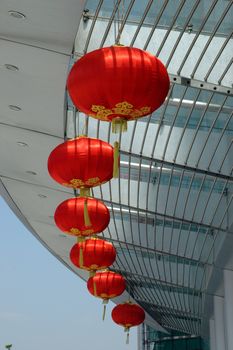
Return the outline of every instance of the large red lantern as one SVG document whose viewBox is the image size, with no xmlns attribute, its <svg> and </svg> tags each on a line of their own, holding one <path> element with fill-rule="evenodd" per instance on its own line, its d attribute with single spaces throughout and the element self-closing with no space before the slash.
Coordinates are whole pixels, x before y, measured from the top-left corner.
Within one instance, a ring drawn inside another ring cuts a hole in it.
<svg viewBox="0 0 233 350">
<path fill-rule="evenodd" d="M 127 332 L 127 342 L 128 344 L 129 336 L 129 331 L 131 327 L 140 325 L 140 324 L 144 322 L 145 318 L 145 313 L 143 309 L 140 306 L 129 301 L 125 303 L 115 306 L 113 310 L 112 311 L 112 318 L 115 323 L 124 327 L 126 332 Z"/>
<path fill-rule="evenodd" d="M 100 233 L 108 226 L 110 219 L 110 215 L 108 209 L 103 202 L 94 198 L 77 197 L 66 200 L 59 205 L 56 210 L 54 216 L 55 222 L 59 229 L 64 232 L 71 235 L 80 236 L 88 236 L 94 234 Z"/>
<path fill-rule="evenodd" d="M 114 163 L 114 150 L 111 145 L 101 140 L 85 137 L 79 137 L 75 139 L 67 141 L 57 146 L 51 153 L 48 159 L 48 171 L 53 179 L 62 185 L 73 188 L 88 189 L 92 187 L 100 185 L 108 181 L 113 177 Z M 119 163 L 119 159 L 115 159 L 115 165 Z"/>
<path fill-rule="evenodd" d="M 126 285 L 125 278 L 124 280 L 123 276 L 117 273 L 111 271 L 107 271 L 105 272 L 97 272 L 94 276 L 89 278 L 87 283 L 87 287 L 89 291 L 93 296 L 98 297 L 103 299 L 104 309 L 103 316 L 103 320 L 105 316 L 106 306 L 106 305 L 110 299 L 114 298 L 120 295 L 125 291 Z"/>
<path fill-rule="evenodd" d="M 120 295 L 125 291 L 126 285 L 125 280 L 122 275 L 119 274 L 111 271 L 106 271 L 104 272 L 98 272 L 92 277 L 90 277 L 87 283 L 87 286 L 90 293 L 95 296 L 106 300 L 113 298 Z"/>
<path fill-rule="evenodd" d="M 91 238 L 79 243 L 75 244 L 72 248 L 70 252 L 70 258 L 73 264 L 79 268 L 91 271 L 93 271 L 105 269 L 111 265 L 112 265 L 115 260 L 116 256 L 116 251 L 112 243 L 106 241 L 102 239 Z"/>
<path fill-rule="evenodd" d="M 95 118 L 106 121 L 113 121 L 113 131 L 116 131 L 116 126 L 120 125 L 121 130 L 126 129 L 126 121 L 136 119 L 147 115 L 159 108 L 166 98 L 169 88 L 169 78 L 166 68 L 160 60 L 151 54 L 138 48 L 122 46 L 112 46 L 99 49 L 88 53 L 77 61 L 73 66 L 69 74 L 67 82 L 67 87 L 71 98 L 75 106 L 85 113 Z"/>
</svg>

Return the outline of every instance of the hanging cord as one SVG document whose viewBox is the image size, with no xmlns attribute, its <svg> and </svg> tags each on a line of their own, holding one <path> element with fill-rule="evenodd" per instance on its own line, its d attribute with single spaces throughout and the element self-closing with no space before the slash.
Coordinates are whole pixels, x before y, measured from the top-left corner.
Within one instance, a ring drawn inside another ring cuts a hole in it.
<svg viewBox="0 0 233 350">
<path fill-rule="evenodd" d="M 114 28 L 114 37 L 115 45 L 120 45 L 120 40 L 121 34 L 123 27 L 124 9 L 124 0 L 117 0 L 119 1 L 114 0 L 114 8 L 118 7 L 115 13 Z M 120 4 L 121 6 L 121 11 L 120 8 Z"/>
<path fill-rule="evenodd" d="M 88 133 L 89 116 L 87 115 L 85 115 L 85 119 L 84 124 L 82 128 L 82 132 L 81 135 L 87 137 Z"/>
<path fill-rule="evenodd" d="M 115 12 L 114 21 L 114 41 L 116 45 L 117 32 L 117 28 L 116 25 L 117 27 L 116 18 L 116 14 Z M 116 6 L 116 0 L 114 0 L 114 10 Z"/>
<path fill-rule="evenodd" d="M 125 11 L 125 2 L 126 1 L 122 0 L 122 12 L 121 21 L 121 25 L 118 32 L 119 37 L 118 42 L 119 45 L 120 43 L 121 36 L 123 29 L 124 13 Z"/>
<path fill-rule="evenodd" d="M 123 29 L 124 16 L 125 8 L 125 0 L 120 0 L 118 4 L 117 17 L 118 29 L 118 33 L 116 37 L 115 38 L 115 44 L 117 45 L 121 45 L 120 42 L 121 36 Z M 120 9 L 120 4 L 121 6 L 121 12 Z"/>
<path fill-rule="evenodd" d="M 120 8 L 121 0 L 119 0 L 117 12 L 117 25 L 118 29 L 117 27 L 118 31 L 118 35 L 119 37 L 120 23 Z M 116 42 L 117 45 L 119 43 L 119 39 L 118 42 Z"/>
</svg>

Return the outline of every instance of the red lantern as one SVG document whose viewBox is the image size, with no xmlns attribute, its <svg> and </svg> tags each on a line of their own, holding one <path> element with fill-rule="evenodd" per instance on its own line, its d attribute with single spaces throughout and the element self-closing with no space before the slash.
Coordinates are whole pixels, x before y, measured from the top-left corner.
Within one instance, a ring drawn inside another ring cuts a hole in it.
<svg viewBox="0 0 233 350">
<path fill-rule="evenodd" d="M 94 198 L 77 197 L 79 198 L 73 198 L 66 200 L 59 205 L 56 210 L 54 216 L 55 222 L 59 229 L 64 232 L 71 235 L 80 236 L 87 236 L 99 233 L 103 231 L 108 225 L 110 220 L 110 216 L 108 208 L 106 207 L 104 203 Z"/>
<path fill-rule="evenodd" d="M 51 153 L 48 160 L 48 170 L 52 178 L 59 183 L 65 186 L 77 189 L 78 188 L 84 189 L 100 185 L 108 181 L 113 177 L 114 161 L 114 150 L 111 145 L 101 140 L 84 137 L 79 137 L 75 139 L 67 141 L 57 146 Z M 115 159 L 115 163 L 118 165 L 119 159 Z"/>
<path fill-rule="evenodd" d="M 127 332 L 127 342 L 128 344 L 129 336 L 129 331 L 131 327 L 140 325 L 140 324 L 144 322 L 145 318 L 145 313 L 143 309 L 138 305 L 130 302 L 125 302 L 127 303 L 120 304 L 114 307 L 112 311 L 112 318 L 115 323 L 124 327 L 126 332 Z"/>
<path fill-rule="evenodd" d="M 106 300 L 116 297 L 122 294 L 124 291 L 126 287 L 125 279 L 119 274 L 111 271 L 107 271 L 105 272 L 97 272 L 94 277 L 90 277 L 87 283 L 87 286 L 90 293 L 95 296 L 103 299 Z"/>
<path fill-rule="evenodd" d="M 112 243 L 106 241 L 101 239 L 92 238 L 83 242 L 79 242 L 72 247 L 70 254 L 70 258 L 73 264 L 79 268 L 91 271 L 94 271 L 98 270 L 105 269 L 111 265 L 112 265 L 115 260 L 116 256 L 116 251 Z"/>
<path fill-rule="evenodd" d="M 116 297 L 122 294 L 124 291 L 126 287 L 126 283 L 124 278 L 120 274 L 110 271 L 106 271 L 108 272 L 97 272 L 94 276 L 89 278 L 87 283 L 87 287 L 90 293 L 95 296 L 103 299 L 104 308 L 103 313 L 103 319 L 104 321 L 106 310 L 106 304 L 108 303 L 109 299 Z"/>
<path fill-rule="evenodd" d="M 72 68 L 69 74 L 67 82 L 67 87 L 71 98 L 75 106 L 83 112 L 95 118 L 106 121 L 113 121 L 113 131 L 117 131 L 114 125 L 120 125 L 121 129 L 126 129 L 126 121 L 136 119 L 147 115 L 159 108 L 166 98 L 169 88 L 169 78 L 166 68 L 160 60 L 151 54 L 138 48 L 121 46 L 112 46 L 103 48 L 90 52 L 77 61 Z"/>
</svg>

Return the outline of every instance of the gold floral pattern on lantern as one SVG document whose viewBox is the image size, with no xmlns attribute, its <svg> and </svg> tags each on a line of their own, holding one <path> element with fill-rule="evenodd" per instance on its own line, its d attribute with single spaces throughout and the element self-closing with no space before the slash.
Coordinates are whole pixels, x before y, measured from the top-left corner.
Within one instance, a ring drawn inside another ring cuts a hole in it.
<svg viewBox="0 0 233 350">
<path fill-rule="evenodd" d="M 151 109 L 151 107 L 146 106 L 139 109 L 135 109 L 134 106 L 126 101 L 118 103 L 117 103 L 114 108 L 110 109 L 108 109 L 104 106 L 98 105 L 92 105 L 91 110 L 97 114 L 91 115 L 93 117 L 104 120 L 109 120 L 109 116 L 114 115 L 119 115 L 128 116 L 132 118 L 137 118 L 141 117 L 150 113 Z"/>
<path fill-rule="evenodd" d="M 81 236 L 86 236 L 90 235 L 94 233 L 94 230 L 93 229 L 89 229 L 82 231 L 78 230 L 80 229 L 75 228 L 71 228 L 68 233 L 76 236 L 83 235 Z"/>
<path fill-rule="evenodd" d="M 73 179 L 68 183 L 64 183 L 61 185 L 67 186 L 65 187 L 78 188 L 88 186 L 98 185 L 100 184 L 100 180 L 99 177 L 95 177 L 93 178 L 89 178 L 88 180 L 84 181 L 80 179 Z"/>
</svg>

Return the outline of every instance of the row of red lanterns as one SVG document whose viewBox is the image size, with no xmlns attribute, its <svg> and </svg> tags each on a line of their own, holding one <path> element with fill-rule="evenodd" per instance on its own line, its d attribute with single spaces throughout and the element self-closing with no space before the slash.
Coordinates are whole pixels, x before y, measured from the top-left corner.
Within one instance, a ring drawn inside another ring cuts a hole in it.
<svg viewBox="0 0 233 350">
<path fill-rule="evenodd" d="M 78 243 L 73 246 L 70 253 L 70 259 L 76 267 L 90 271 L 91 275 L 87 283 L 87 288 L 92 295 L 102 298 L 105 305 L 110 299 L 122 294 L 126 287 L 125 279 L 121 275 L 111 271 L 103 271 L 114 263 L 116 256 L 116 251 L 112 243 L 92 236 L 100 233 L 109 225 L 110 217 L 108 209 L 103 202 L 90 197 L 90 188 L 101 185 L 118 175 L 119 155 L 117 142 L 112 146 L 101 140 L 84 137 L 80 137 L 67 141 L 55 148 L 49 156 L 48 165 L 49 172 L 53 179 L 62 185 L 76 189 L 80 189 L 80 197 L 68 199 L 59 205 L 55 213 L 55 222 L 59 229 L 68 234 L 78 236 Z M 157 58 L 142 50 L 121 45 L 104 48 L 88 53 L 76 62 L 70 71 L 67 82 L 67 89 L 74 104 L 80 111 L 100 120 L 112 122 L 112 132 L 127 130 L 127 121 L 139 118 L 150 114 L 164 102 L 169 89 L 169 78 L 165 67 Z M 112 318 L 118 324 L 124 326 L 127 333 L 131 326 L 138 325 L 144 321 L 145 315 L 144 310 L 138 305 L 129 302 L 115 306 L 112 312 Z"/>
<path fill-rule="evenodd" d="M 103 299 L 104 309 L 103 319 L 105 315 L 106 305 L 109 299 L 115 298 L 120 295 L 125 291 L 126 285 L 125 279 L 119 274 L 112 271 L 103 271 L 114 263 L 116 256 L 116 251 L 112 243 L 96 237 L 96 235 L 100 233 L 108 226 L 110 219 L 109 211 L 104 203 L 94 198 L 90 197 L 90 188 L 103 183 L 113 178 L 114 160 L 113 151 L 111 146 L 100 140 L 91 139 L 86 137 L 80 137 L 73 140 L 67 141 L 56 147 L 51 153 L 48 160 L 48 169 L 51 177 L 61 185 L 80 189 L 80 197 L 70 198 L 61 203 L 57 208 L 54 215 L 55 222 L 58 228 L 65 233 L 71 235 L 78 237 L 78 241 L 72 248 L 70 252 L 70 260 L 77 267 L 89 271 L 91 275 L 87 283 L 88 290 L 92 295 Z M 145 317 L 143 309 L 136 305 L 131 303 L 125 303 L 116 306 L 113 310 L 112 317 L 115 322 L 124 326 L 127 333 L 130 328 L 143 322 Z M 143 316 L 139 320 L 137 316 L 138 312 L 139 307 Z M 99 167 L 99 164 L 107 164 L 106 168 Z M 134 309 L 129 313 L 128 312 L 129 307 Z"/>
</svg>

